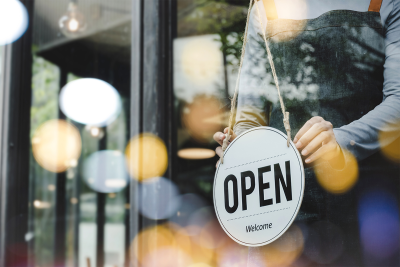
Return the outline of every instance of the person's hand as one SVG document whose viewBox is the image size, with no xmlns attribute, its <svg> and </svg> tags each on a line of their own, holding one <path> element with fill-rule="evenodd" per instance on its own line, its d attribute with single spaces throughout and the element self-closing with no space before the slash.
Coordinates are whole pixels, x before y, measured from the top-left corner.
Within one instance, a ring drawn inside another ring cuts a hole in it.
<svg viewBox="0 0 400 267">
<path fill-rule="evenodd" d="M 297 148 L 303 156 L 308 156 L 305 161 L 305 163 L 309 164 L 320 158 L 329 161 L 334 158 L 342 154 L 340 147 L 337 142 L 333 130 L 333 125 L 329 121 L 325 121 L 322 117 L 317 116 L 312 118 L 308 121 L 305 124 L 299 131 L 296 135 L 293 141 Z"/>
<path fill-rule="evenodd" d="M 228 131 L 229 126 L 224 129 L 224 133 L 220 132 L 216 132 L 213 137 L 215 141 L 219 143 L 221 146 L 217 147 L 215 151 L 218 156 L 221 157 L 223 153 L 222 148 L 222 147 L 223 142 L 226 137 L 225 135 Z M 232 130 L 231 132 L 231 137 L 229 141 L 232 142 L 237 136 Z M 216 166 L 218 166 L 219 160 L 218 160 L 216 164 Z"/>
</svg>

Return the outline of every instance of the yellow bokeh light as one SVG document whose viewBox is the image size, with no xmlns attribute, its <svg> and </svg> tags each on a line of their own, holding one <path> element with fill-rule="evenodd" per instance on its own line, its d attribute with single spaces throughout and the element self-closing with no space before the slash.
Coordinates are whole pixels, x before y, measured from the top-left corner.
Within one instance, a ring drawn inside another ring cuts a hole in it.
<svg viewBox="0 0 400 267">
<path fill-rule="evenodd" d="M 305 0 L 285 0 L 281 1 L 275 1 L 276 7 L 278 12 L 279 18 L 278 20 L 269 20 L 268 22 L 264 22 L 263 25 L 266 29 L 266 33 L 267 39 L 270 35 L 273 42 L 284 42 L 289 41 L 295 39 L 298 35 L 302 33 L 307 24 L 307 20 L 306 19 L 308 16 L 307 4 Z M 265 10 L 259 9 L 260 12 L 266 12 L 269 7 L 264 6 Z M 264 5 L 268 5 L 267 1 L 263 0 Z"/>
<path fill-rule="evenodd" d="M 168 166 L 168 156 L 166 147 L 162 140 L 156 136 L 151 134 L 142 134 L 138 136 L 133 138 L 132 138 L 126 148 L 125 153 L 128 171 L 132 177 L 140 181 L 151 178 L 156 177 L 162 176 L 165 172 Z"/>
<path fill-rule="evenodd" d="M 333 168 L 328 162 L 324 161 L 318 161 L 314 167 L 314 171 L 316 175 L 317 180 L 322 187 L 327 191 L 331 193 L 338 194 L 344 193 L 351 189 L 356 183 L 358 179 L 358 164 L 356 159 L 350 152 L 343 150 L 344 156 L 346 160 L 345 166 L 340 170 Z"/>
<path fill-rule="evenodd" d="M 193 262 L 198 263 L 204 263 L 211 264 L 211 266 L 214 259 L 214 250 L 206 245 L 213 241 L 210 239 L 212 238 L 208 233 L 204 232 L 200 234 L 195 236 L 191 236 L 191 249 L 190 254 L 193 261 Z"/>
<path fill-rule="evenodd" d="M 189 266 L 190 267 L 212 267 L 210 265 L 203 263 L 196 263 Z"/>
<path fill-rule="evenodd" d="M 383 127 L 379 134 L 379 142 L 381 149 L 382 153 L 389 159 L 395 162 L 399 163 L 400 161 L 400 121 L 398 121 L 398 122 L 386 125 L 387 126 Z"/>
<path fill-rule="evenodd" d="M 304 238 L 302 233 L 299 227 L 293 224 L 281 237 L 272 243 L 266 246 L 261 247 L 261 255 L 262 259 L 266 264 L 266 266 L 277 267 L 283 267 L 291 265 L 300 255 L 302 253 L 304 246 Z"/>
<path fill-rule="evenodd" d="M 211 39 L 200 38 L 196 38 L 186 44 L 182 51 L 181 66 L 186 76 L 192 81 L 200 84 L 213 82 L 217 76 L 222 69 L 223 65 L 223 58 L 217 42 Z"/>
<path fill-rule="evenodd" d="M 304 19 L 308 17 L 308 5 L 309 5 L 306 0 L 281 0 L 279 1 L 275 1 L 277 10 L 279 15 L 279 18 L 282 19 L 305 20 Z M 263 1 L 264 3 L 268 1 Z"/>
<path fill-rule="evenodd" d="M 71 124 L 63 120 L 51 120 L 41 125 L 36 131 L 32 139 L 32 147 L 33 155 L 35 159 L 41 167 L 52 172 L 62 172 L 72 167 L 75 167 L 80 156 L 82 144 L 80 135 L 78 129 Z"/>
<path fill-rule="evenodd" d="M 181 266 L 184 264 L 185 267 L 190 266 L 215 266 L 215 250 L 208 247 L 212 241 L 211 233 L 203 232 L 197 235 L 190 235 L 189 230 L 172 223 L 166 223 L 168 224 L 159 225 L 142 230 L 134 239 L 130 248 L 131 259 L 135 262 L 139 262 L 141 266 L 146 266 L 149 264 L 153 266 Z M 159 257 L 163 257 L 166 251 L 174 256 L 172 257 L 168 256 L 163 263 L 158 262 Z"/>
<path fill-rule="evenodd" d="M 34 203 L 34 207 L 38 209 L 46 209 L 51 207 L 51 203 L 43 201 L 35 200 Z"/>
<path fill-rule="evenodd" d="M 182 121 L 191 136 L 197 141 L 203 143 L 207 143 L 212 141 L 213 134 L 221 129 L 222 125 L 218 122 L 210 121 L 210 118 L 221 115 L 223 112 L 221 109 L 221 103 L 215 97 L 202 95 L 195 98 L 192 103 L 185 105 L 182 112 Z"/>
<path fill-rule="evenodd" d="M 160 248 L 165 247 L 169 247 L 173 246 L 174 238 L 171 231 L 167 227 L 163 226 L 156 226 L 154 227 L 148 228 L 139 233 L 135 238 L 132 244 L 131 249 L 131 255 L 132 259 L 136 259 L 140 262 L 143 263 L 147 255 L 155 251 Z"/>
</svg>

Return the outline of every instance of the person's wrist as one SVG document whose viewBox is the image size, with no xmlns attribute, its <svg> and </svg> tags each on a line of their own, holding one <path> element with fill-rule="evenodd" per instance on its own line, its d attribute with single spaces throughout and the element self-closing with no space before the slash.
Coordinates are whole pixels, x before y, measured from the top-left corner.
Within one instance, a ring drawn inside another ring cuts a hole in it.
<svg viewBox="0 0 400 267">
<path fill-rule="evenodd" d="M 345 159 L 344 154 L 339 144 L 337 143 L 336 149 L 332 152 L 333 154 L 332 156 L 328 161 L 332 168 L 339 170 L 344 168 L 345 164 Z"/>
</svg>

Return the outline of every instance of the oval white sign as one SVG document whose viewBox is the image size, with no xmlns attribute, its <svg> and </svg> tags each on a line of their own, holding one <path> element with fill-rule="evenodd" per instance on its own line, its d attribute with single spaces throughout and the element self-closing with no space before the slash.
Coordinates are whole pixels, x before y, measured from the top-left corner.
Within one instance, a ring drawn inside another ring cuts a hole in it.
<svg viewBox="0 0 400 267">
<path fill-rule="evenodd" d="M 279 238 L 290 226 L 294 220 L 300 208 L 303 197 L 305 184 L 304 169 L 300 154 L 293 143 L 288 148 L 286 135 L 276 129 L 268 127 L 256 127 L 241 134 L 229 145 L 224 154 L 224 163 L 217 166 L 214 182 L 214 205 L 217 217 L 224 231 L 237 243 L 247 246 L 260 246 L 268 244 Z"/>
</svg>

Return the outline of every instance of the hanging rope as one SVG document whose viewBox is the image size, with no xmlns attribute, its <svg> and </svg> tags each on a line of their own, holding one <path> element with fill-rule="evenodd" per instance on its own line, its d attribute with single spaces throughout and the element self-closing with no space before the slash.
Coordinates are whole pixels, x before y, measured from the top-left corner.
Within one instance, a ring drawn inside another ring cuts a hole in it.
<svg viewBox="0 0 400 267">
<path fill-rule="evenodd" d="M 223 152 L 221 158 L 221 162 L 223 165 L 224 159 L 224 152 L 226 149 L 228 145 L 229 141 L 231 137 L 231 131 L 233 120 L 234 110 L 236 106 L 236 102 L 237 98 L 239 84 L 241 71 L 247 42 L 247 34 L 250 15 L 253 2 L 253 0 L 250 0 L 247 16 L 246 25 L 244 34 L 243 39 L 242 51 L 239 66 L 238 74 L 235 87 L 234 95 L 232 99 L 231 100 L 231 105 L 230 116 L 229 120 L 228 131 L 223 142 L 222 148 Z"/>
<path fill-rule="evenodd" d="M 265 31 L 266 27 L 264 28 L 261 18 L 261 14 L 258 6 L 256 3 L 256 7 L 260 24 L 262 31 L 265 44 L 268 55 L 268 57 L 271 68 L 273 75 L 274 80 L 277 90 L 280 102 L 281 108 L 283 115 L 283 121 L 285 129 L 287 133 L 287 145 L 289 148 L 291 137 L 291 130 L 289 120 L 289 112 L 286 112 L 284 103 L 281 95 L 280 90 L 278 79 L 277 77 L 271 52 L 270 51 L 267 39 L 266 40 L 266 35 Z"/>
<path fill-rule="evenodd" d="M 253 6 L 253 2 L 258 0 L 250 0 L 249 8 L 247 13 L 247 17 L 245 30 L 243 40 L 242 52 L 239 65 L 238 76 L 236 82 L 235 90 L 234 95 L 231 101 L 231 106 L 229 122 L 228 131 L 225 136 L 222 147 L 223 152 L 221 158 L 222 165 L 224 161 L 224 153 L 229 143 L 231 136 L 231 131 L 233 120 L 234 110 L 236 106 L 237 97 L 241 71 L 247 42 L 247 36 L 249 20 L 252 6 Z M 258 19 L 260 23 L 267 52 L 269 61 L 271 68 L 275 84 L 277 89 L 281 107 L 283 115 L 283 121 L 285 129 L 287 133 L 287 145 L 289 148 L 291 137 L 291 130 L 289 120 L 289 112 L 286 112 L 285 107 L 280 91 L 279 84 L 274 65 L 273 60 L 266 37 L 265 29 L 262 22 L 261 18 L 261 14 L 257 3 L 255 3 L 258 15 Z"/>
</svg>

